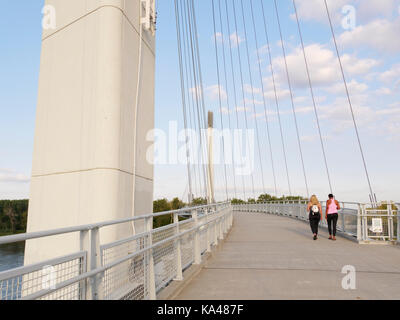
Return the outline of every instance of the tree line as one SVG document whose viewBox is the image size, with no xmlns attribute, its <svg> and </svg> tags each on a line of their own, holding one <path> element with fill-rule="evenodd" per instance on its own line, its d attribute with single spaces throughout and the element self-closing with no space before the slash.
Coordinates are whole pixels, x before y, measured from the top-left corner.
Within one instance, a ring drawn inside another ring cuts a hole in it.
<svg viewBox="0 0 400 320">
<path fill-rule="evenodd" d="M 29 201 L 26 199 L 21 200 L 0 200 L 0 235 L 20 233 L 26 232 L 28 211 L 28 205 Z M 207 199 L 201 197 L 193 199 L 191 203 L 186 203 L 177 197 L 170 201 L 167 199 L 159 199 L 153 201 L 153 212 L 156 213 L 164 212 L 181 209 L 187 207 L 206 205 L 207 203 Z M 305 199 L 301 196 L 279 197 L 275 197 L 268 194 L 261 194 L 257 200 L 251 198 L 246 201 L 239 199 L 232 199 L 230 203 L 234 204 L 255 203 L 260 202 L 284 200 L 294 200 Z M 154 218 L 153 227 L 157 228 L 173 222 L 173 214 L 167 214 Z"/>
<path fill-rule="evenodd" d="M 28 202 L 27 198 L 22 200 L 0 200 L 0 235 L 14 234 L 26 232 L 27 221 L 28 209 Z"/>
</svg>

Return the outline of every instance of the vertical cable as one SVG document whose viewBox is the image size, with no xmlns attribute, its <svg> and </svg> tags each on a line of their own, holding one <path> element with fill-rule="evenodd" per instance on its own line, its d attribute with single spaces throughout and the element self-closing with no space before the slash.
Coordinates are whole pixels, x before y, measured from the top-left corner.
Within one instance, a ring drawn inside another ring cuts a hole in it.
<svg viewBox="0 0 400 320">
<path fill-rule="evenodd" d="M 243 103 L 244 107 L 245 123 L 247 132 L 248 132 L 248 128 L 247 111 L 245 96 L 244 89 L 244 84 L 242 66 L 241 59 L 241 55 L 239 45 L 237 47 L 238 51 L 238 55 L 240 75 L 242 90 Z M 238 36 L 238 31 L 237 16 L 236 11 L 235 0 L 232 1 L 233 5 L 235 28 L 236 35 Z M 251 173 L 252 189 L 252 190 L 254 198 L 256 197 L 254 185 L 254 181 L 253 172 Z M 250 143 L 249 139 L 247 139 L 248 144 L 250 144 Z"/>
<path fill-rule="evenodd" d="M 192 70 L 190 67 L 191 62 L 190 57 L 188 39 L 189 38 L 188 31 L 188 23 L 185 6 L 180 6 L 182 12 L 181 13 L 183 22 L 182 24 L 183 42 L 183 46 L 185 59 L 185 73 L 187 85 L 187 92 L 189 108 L 189 122 L 191 127 L 195 134 L 194 138 L 197 137 L 197 132 L 196 123 L 194 94 L 190 92 L 189 88 L 194 88 L 193 80 L 192 75 Z M 197 197 L 201 192 L 201 166 L 201 162 L 199 159 L 200 155 L 194 141 L 191 138 L 192 151 L 194 162 L 193 167 L 195 184 L 197 192 Z"/>
<path fill-rule="evenodd" d="M 283 136 L 283 131 L 280 118 L 280 114 L 279 101 L 277 93 L 276 83 L 274 70 L 273 65 L 271 50 L 268 32 L 267 24 L 266 20 L 264 7 L 263 2 L 263 0 L 259 0 L 261 1 L 262 12 L 264 25 L 264 29 L 266 37 L 267 43 L 267 48 L 270 64 L 270 68 L 273 85 L 275 100 L 276 107 L 280 131 L 282 148 L 285 162 L 287 180 L 288 184 L 289 192 L 291 195 L 291 187 L 289 175 L 288 170 L 286 155 L 286 151 Z"/>
<path fill-rule="evenodd" d="M 253 78 L 251 69 L 250 58 L 248 42 L 248 37 L 247 33 L 246 20 L 244 15 L 244 11 L 243 0 L 240 0 L 242 12 L 242 17 L 245 35 L 246 40 L 245 44 L 247 56 L 247 61 L 249 73 L 249 77 L 251 88 L 253 104 L 253 111 L 255 115 L 255 123 L 257 138 L 257 144 L 258 148 L 259 158 L 261 173 L 261 177 L 263 189 L 264 194 L 265 192 L 265 188 L 264 175 L 263 164 L 261 154 L 261 152 L 259 134 L 259 130 L 257 120 L 257 113 L 255 103 L 255 96 L 254 91 Z"/>
<path fill-rule="evenodd" d="M 309 86 L 312 99 L 315 116 L 318 130 L 320 140 L 323 156 L 324 161 L 327 175 L 330 191 L 332 194 L 333 190 L 330 176 L 329 169 L 325 148 L 321 131 L 321 129 L 318 112 L 313 88 L 310 74 L 309 67 L 305 51 L 305 48 L 299 20 L 296 4 L 294 0 L 293 0 L 293 4 L 294 6 L 298 29 L 302 47 L 303 55 L 305 63 L 308 79 Z"/>
<path fill-rule="evenodd" d="M 189 188 L 189 195 L 188 199 L 190 203 L 193 192 L 192 191 L 192 185 L 191 172 L 190 168 L 191 166 L 190 157 L 188 132 L 187 119 L 186 103 L 185 96 L 185 89 L 183 71 L 182 51 L 181 44 L 181 31 L 179 17 L 179 12 L 177 0 L 174 1 L 175 5 L 176 28 L 179 62 L 181 85 L 182 104 L 184 121 L 185 135 L 186 154 L 187 160 L 187 169 Z"/>
<path fill-rule="evenodd" d="M 290 93 L 292 110 L 294 118 L 295 127 L 296 131 L 297 139 L 300 155 L 304 179 L 307 195 L 307 199 L 309 196 L 309 191 L 307 177 L 305 167 L 303 154 L 301 142 L 300 137 L 296 111 L 294 102 L 294 98 L 291 80 L 290 78 L 285 47 L 282 34 L 281 26 L 279 20 L 279 15 L 277 14 L 278 19 L 278 23 L 280 36 L 281 44 L 283 55 L 285 66 L 287 80 Z M 314 101 L 314 97 L 313 95 L 313 99 Z M 276 0 L 275 3 L 276 5 Z"/>
<path fill-rule="evenodd" d="M 263 80 L 262 74 L 261 61 L 259 51 L 259 46 L 256 28 L 254 15 L 254 11 L 252 1 L 250 1 L 252 21 L 253 22 L 253 26 L 255 37 L 256 49 L 258 65 L 258 69 L 261 83 L 263 102 L 265 118 L 267 139 L 269 146 L 271 164 L 274 184 L 275 196 L 277 196 L 277 186 L 275 169 L 273 155 L 271 138 L 270 131 L 269 121 L 267 109 L 266 96 L 265 98 L 266 93 Z"/>
<path fill-rule="evenodd" d="M 219 18 L 221 27 L 222 41 L 222 47 L 223 67 L 225 79 L 225 88 L 227 99 L 227 109 L 228 119 L 229 133 L 231 134 L 232 131 L 231 128 L 230 103 L 229 96 L 227 71 L 225 53 L 225 49 L 224 32 L 221 8 L 221 0 L 218 0 L 219 10 Z M 233 182 L 235 198 L 237 198 L 236 183 L 235 167 L 234 152 L 232 144 L 232 140 L 231 143 L 231 150 L 233 178 Z M 222 118 L 222 113 L 221 116 Z"/>
<path fill-rule="evenodd" d="M 222 104 L 221 97 L 220 76 L 219 63 L 218 50 L 216 36 L 216 26 L 215 17 L 214 0 L 212 0 L 212 15 L 213 19 L 214 35 L 215 50 L 216 64 L 217 77 L 218 85 L 218 95 L 219 103 L 220 117 L 220 121 L 222 132 L 224 128 L 222 116 Z M 225 159 L 225 142 L 224 135 L 222 135 L 222 147 L 224 163 L 224 173 L 225 183 L 226 195 L 227 199 L 229 198 L 227 188 L 227 173 Z"/>
<path fill-rule="evenodd" d="M 358 129 L 350 96 L 346 79 L 344 72 L 343 66 L 339 52 L 335 34 L 333 28 L 331 17 L 329 10 L 328 3 L 327 5 L 327 0 L 324 0 L 325 6 L 329 21 L 331 31 L 333 38 L 338 59 L 342 75 L 343 80 L 350 109 L 354 126 L 359 147 L 366 176 L 370 192 L 370 198 L 375 200 L 375 197 L 369 175 L 364 154 Z"/>
<path fill-rule="evenodd" d="M 232 75 L 232 80 L 234 96 L 234 106 L 236 122 L 237 129 L 241 128 L 240 127 L 239 122 L 239 117 L 237 107 L 238 107 L 237 98 L 237 93 L 235 76 L 233 60 L 232 45 L 232 41 L 230 36 L 231 32 L 230 26 L 229 13 L 227 1 L 229 0 L 225 0 L 225 14 L 227 22 L 227 26 L 229 41 L 230 63 Z M 246 194 L 244 177 L 242 174 L 242 184 L 244 200 L 246 200 Z"/>
<path fill-rule="evenodd" d="M 203 95 L 203 91 L 199 92 L 200 89 L 198 83 L 198 77 L 197 62 L 195 61 L 196 57 L 194 45 L 192 19 L 192 11 L 190 7 L 190 1 L 187 7 L 188 20 L 189 31 L 190 45 L 192 60 L 193 75 L 195 88 L 196 99 L 197 119 L 198 125 L 200 132 L 199 132 L 201 152 L 202 163 L 201 167 L 203 172 L 204 194 L 206 199 L 207 195 L 207 181 L 206 183 L 207 176 L 205 170 L 205 164 L 206 162 L 204 158 L 203 138 L 204 130 L 201 130 L 202 126 L 201 125 L 201 117 L 200 110 L 199 95 Z"/>
</svg>

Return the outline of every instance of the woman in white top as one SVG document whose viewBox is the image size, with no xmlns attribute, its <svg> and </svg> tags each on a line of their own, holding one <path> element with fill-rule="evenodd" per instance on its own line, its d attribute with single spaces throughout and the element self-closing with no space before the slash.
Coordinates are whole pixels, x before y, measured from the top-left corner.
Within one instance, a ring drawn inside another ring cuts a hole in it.
<svg viewBox="0 0 400 320">
<path fill-rule="evenodd" d="M 309 202 L 307 206 L 307 210 L 309 213 L 309 219 L 311 228 L 313 235 L 313 239 L 317 241 L 318 235 L 318 231 L 319 223 L 322 219 L 322 207 L 316 195 L 312 195 Z"/>
</svg>

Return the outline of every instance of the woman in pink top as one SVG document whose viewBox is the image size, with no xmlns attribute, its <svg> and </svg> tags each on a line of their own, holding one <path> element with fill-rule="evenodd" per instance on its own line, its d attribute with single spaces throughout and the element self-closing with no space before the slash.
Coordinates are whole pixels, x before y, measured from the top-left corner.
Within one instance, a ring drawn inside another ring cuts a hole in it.
<svg viewBox="0 0 400 320">
<path fill-rule="evenodd" d="M 336 241 L 336 230 L 338 218 L 338 210 L 340 210 L 340 206 L 339 202 L 335 199 L 333 194 L 329 194 L 329 199 L 326 204 L 326 213 L 325 218 L 326 216 L 328 226 L 329 234 L 329 239 Z"/>
</svg>

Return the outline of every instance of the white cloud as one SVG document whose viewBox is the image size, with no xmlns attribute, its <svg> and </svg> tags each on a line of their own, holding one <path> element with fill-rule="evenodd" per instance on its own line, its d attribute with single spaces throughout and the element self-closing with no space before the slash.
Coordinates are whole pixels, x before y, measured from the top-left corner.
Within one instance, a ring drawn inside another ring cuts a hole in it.
<svg viewBox="0 0 400 320">
<path fill-rule="evenodd" d="M 376 90 L 375 89 L 375 94 L 380 95 L 390 95 L 392 94 L 392 90 L 390 88 L 384 87 L 382 87 L 380 88 Z"/>
<path fill-rule="evenodd" d="M 196 96 L 199 100 L 202 96 L 202 93 L 201 86 L 199 86 L 195 87 L 189 88 L 189 93 L 194 97 L 192 98 L 196 99 Z"/>
<path fill-rule="evenodd" d="M 209 99 L 213 100 L 217 100 L 219 99 L 219 95 L 221 95 L 221 99 L 223 100 L 227 99 L 227 94 L 225 89 L 223 86 L 219 86 L 216 84 L 217 85 L 212 85 L 207 87 L 204 89 L 205 93 Z"/>
<path fill-rule="evenodd" d="M 399 35 L 400 25 L 400 18 L 398 18 L 394 21 L 391 21 L 383 19 L 375 20 L 368 24 L 357 26 L 354 30 L 346 31 L 340 35 L 338 41 L 341 46 L 357 48 L 364 47 L 368 47 L 383 53 L 396 53 L 400 52 L 400 39 Z"/>
<path fill-rule="evenodd" d="M 342 12 L 343 8 L 348 5 L 354 6 L 356 10 L 356 21 L 360 21 L 361 23 L 365 23 L 377 18 L 391 18 L 396 9 L 399 5 L 398 0 L 332 0 L 328 2 L 329 10 L 333 21 L 336 26 L 345 18 L 345 13 Z M 321 23 L 328 24 L 328 20 L 325 5 L 323 0 L 296 0 L 297 9 L 300 19 L 307 21 L 316 21 Z M 293 13 L 290 18 L 295 19 L 295 15 Z"/>
<path fill-rule="evenodd" d="M 381 115 L 400 115 L 400 108 L 392 108 L 390 109 L 385 109 L 377 111 L 376 114 Z"/>
<path fill-rule="evenodd" d="M 309 21 L 312 20 L 324 23 L 328 23 L 328 19 L 324 2 L 323 0 L 296 0 L 296 4 L 299 17 L 301 19 Z M 333 21 L 336 23 L 343 19 L 342 9 L 344 6 L 349 4 L 349 0 L 336 0 L 328 2 L 330 12 L 332 16 Z M 295 19 L 294 13 L 291 17 Z"/>
<path fill-rule="evenodd" d="M 320 44 L 312 44 L 305 47 L 306 54 L 310 72 L 311 79 L 314 86 L 329 86 L 341 80 L 340 68 L 338 63 L 337 56 L 333 51 Z M 287 55 L 287 59 L 290 77 L 294 87 L 300 88 L 304 88 L 308 86 L 308 81 L 302 48 L 296 47 L 293 52 Z M 361 59 L 353 55 L 346 54 L 341 57 L 346 74 L 353 76 L 367 73 L 381 63 L 377 59 Z M 272 60 L 277 73 L 277 79 L 280 84 L 286 84 L 287 82 L 285 65 L 283 57 L 278 57 Z"/>
<path fill-rule="evenodd" d="M 22 174 L 10 169 L 1 169 L 0 167 L 0 182 L 5 182 L 10 183 L 8 182 L 26 183 L 30 181 L 30 178 Z"/>
<path fill-rule="evenodd" d="M 230 35 L 230 39 L 232 46 L 236 47 L 237 46 L 241 44 L 241 43 L 245 41 L 245 39 L 241 37 L 235 32 Z"/>
<path fill-rule="evenodd" d="M 394 87 L 400 87 L 400 64 L 395 64 L 388 70 L 380 74 L 378 78 L 379 78 L 380 81 L 388 85 L 392 85 Z"/>
<path fill-rule="evenodd" d="M 364 83 L 361 83 L 353 79 L 349 83 L 348 81 L 347 86 L 349 90 L 350 95 L 353 96 L 361 94 L 367 91 L 369 86 Z M 325 88 L 325 91 L 335 94 L 340 94 L 345 93 L 345 88 L 343 82 L 339 82 L 335 84 Z"/>
<path fill-rule="evenodd" d="M 245 39 L 243 38 L 235 32 L 229 35 L 224 35 L 220 32 L 216 32 L 214 35 L 214 36 L 218 43 L 223 43 L 227 46 L 232 45 L 232 47 L 236 47 L 240 45 L 241 43 L 245 41 Z M 229 43 L 230 41 L 230 45 Z"/>
<path fill-rule="evenodd" d="M 362 22 L 368 21 L 372 19 L 376 19 L 378 16 L 384 18 L 391 18 L 397 6 L 399 6 L 398 0 L 358 0 L 359 4 L 357 10 L 357 15 Z"/>
</svg>

